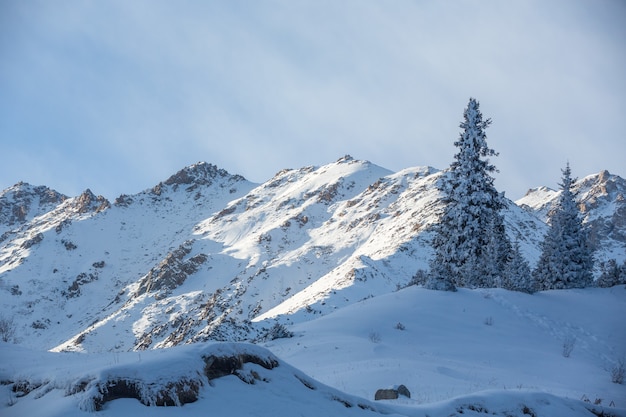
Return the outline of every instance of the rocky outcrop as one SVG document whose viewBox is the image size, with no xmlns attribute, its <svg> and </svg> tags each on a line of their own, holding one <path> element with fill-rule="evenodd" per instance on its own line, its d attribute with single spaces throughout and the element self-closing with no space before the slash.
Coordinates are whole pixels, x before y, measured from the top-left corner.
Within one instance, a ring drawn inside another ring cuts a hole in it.
<svg viewBox="0 0 626 417">
<path fill-rule="evenodd" d="M 618 241 L 626 244 L 626 180 L 611 174 L 605 170 L 596 175 L 587 177 L 575 185 L 579 195 L 579 207 L 590 229 L 590 237 L 592 246 L 597 250 L 601 245 L 603 240 L 609 239 Z"/>
<path fill-rule="evenodd" d="M 170 253 L 166 257 L 159 265 L 151 269 L 140 281 L 135 296 L 139 296 L 147 292 L 162 292 L 166 293 L 183 284 L 187 277 L 197 271 L 200 266 L 209 258 L 204 254 L 198 254 L 188 259 L 183 258 L 191 252 L 193 241 L 191 240 L 186 242 Z"/>
<path fill-rule="evenodd" d="M 109 208 L 110 208 L 110 202 L 105 198 L 101 195 L 97 196 L 92 193 L 90 189 L 86 189 L 80 196 L 76 198 L 73 205 L 78 213 L 83 214 L 92 212 L 97 213 Z"/>
<path fill-rule="evenodd" d="M 146 406 L 179 406 L 197 401 L 200 389 L 205 383 L 203 376 L 209 381 L 229 375 L 236 375 L 243 383 L 254 384 L 262 379 L 256 371 L 247 372 L 243 370 L 245 364 L 252 363 L 260 366 L 267 370 L 271 370 L 279 365 L 278 359 L 271 357 L 263 357 L 246 352 L 222 356 L 211 355 L 202 357 L 204 368 L 202 373 L 198 372 L 197 378 L 189 378 L 185 377 L 162 384 L 152 383 L 134 378 L 115 378 L 97 383 L 97 394 L 93 396 L 93 410 L 100 411 L 106 403 L 117 399 L 127 398 L 136 399 Z"/>
<path fill-rule="evenodd" d="M 56 191 L 44 186 L 33 186 L 27 183 L 20 182 L 0 193 L 0 225 L 11 226 L 22 224 L 32 218 L 49 211 L 54 207 L 67 199 L 68 197 Z"/>
<path fill-rule="evenodd" d="M 152 188 L 151 193 L 158 196 L 162 194 L 164 187 L 170 187 L 176 192 L 180 186 L 185 186 L 185 191 L 193 191 L 199 186 L 210 186 L 218 179 L 230 179 L 234 182 L 242 181 L 246 179 L 239 175 L 230 175 L 227 171 L 216 166 L 205 162 L 200 162 L 182 169 L 170 177 L 165 181 L 158 184 Z"/>
</svg>

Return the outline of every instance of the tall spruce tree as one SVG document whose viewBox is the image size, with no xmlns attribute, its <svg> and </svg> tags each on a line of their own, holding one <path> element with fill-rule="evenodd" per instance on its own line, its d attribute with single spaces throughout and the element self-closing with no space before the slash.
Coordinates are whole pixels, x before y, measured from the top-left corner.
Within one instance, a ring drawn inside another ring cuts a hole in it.
<svg viewBox="0 0 626 417">
<path fill-rule="evenodd" d="M 550 216 L 550 227 L 542 243 L 542 252 L 536 268 L 533 273 L 539 290 L 577 288 L 584 288 L 593 284 L 593 255 L 589 245 L 587 229 L 583 226 L 582 221 L 572 188 L 575 181 L 571 177 L 571 170 L 568 162 L 562 173 L 561 191 L 556 206 Z"/>
<path fill-rule="evenodd" d="M 464 112 L 464 120 L 460 125 L 461 131 L 459 139 L 454 143 L 458 151 L 446 177 L 444 177 L 445 209 L 442 215 L 433 240 L 434 256 L 430 263 L 431 272 L 426 287 L 441 290 L 454 290 L 457 286 L 466 287 L 490 287 L 496 285 L 505 266 L 511 247 L 506 235 L 500 211 L 503 207 L 503 198 L 494 187 L 492 173 L 496 172 L 495 166 L 490 163 L 488 158 L 498 154 L 487 146 L 485 130 L 491 123 L 490 119 L 483 120 L 478 101 L 470 97 L 468 105 Z"/>
</svg>

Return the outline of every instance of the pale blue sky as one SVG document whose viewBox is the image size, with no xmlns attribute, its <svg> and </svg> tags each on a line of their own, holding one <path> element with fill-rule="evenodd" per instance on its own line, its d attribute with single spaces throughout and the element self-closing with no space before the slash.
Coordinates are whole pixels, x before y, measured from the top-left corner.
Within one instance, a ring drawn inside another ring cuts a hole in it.
<svg viewBox="0 0 626 417">
<path fill-rule="evenodd" d="M 347 153 L 393 170 L 424 165 L 445 168 L 452 162 L 463 109 L 471 95 L 480 101 L 483 114 L 494 121 L 487 132 L 489 145 L 498 152 L 496 186 L 511 198 L 520 198 L 529 187 L 541 185 L 556 186 L 566 161 L 570 161 L 574 175 L 580 177 L 605 169 L 626 176 L 626 139 L 623 125 L 626 103 L 626 2 L 620 0 L 332 1 L 277 0 L 267 1 L 176 1 L 146 0 L 70 1 L 0 0 L 0 189 L 22 180 L 75 196 L 87 188 L 110 199 L 148 189 L 185 166 L 203 160 L 257 182 L 266 181 L 281 169 L 330 163 Z"/>
</svg>

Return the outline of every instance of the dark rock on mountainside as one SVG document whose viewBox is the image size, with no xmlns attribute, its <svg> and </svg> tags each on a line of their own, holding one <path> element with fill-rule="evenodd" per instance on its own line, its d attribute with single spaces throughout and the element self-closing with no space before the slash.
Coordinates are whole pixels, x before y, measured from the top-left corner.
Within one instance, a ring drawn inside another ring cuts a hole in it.
<svg viewBox="0 0 626 417">
<path fill-rule="evenodd" d="M 185 191 L 193 191 L 200 186 L 208 186 L 212 184 L 218 179 L 230 178 L 234 181 L 241 181 L 246 179 L 239 175 L 230 175 L 227 171 L 216 166 L 205 162 L 200 162 L 184 168 L 164 181 L 152 188 L 152 193 L 156 195 L 161 195 L 164 186 L 170 186 L 175 192 L 181 186 L 185 186 Z"/>
<path fill-rule="evenodd" d="M 83 213 L 96 212 L 94 213 L 100 212 L 106 209 L 110 208 L 110 204 L 107 199 L 100 195 L 98 196 L 94 195 L 90 189 L 86 189 L 75 201 L 74 205 L 78 213 L 85 214 Z"/>
<path fill-rule="evenodd" d="M 207 256 L 204 254 L 198 254 L 188 259 L 183 258 L 191 252 L 193 241 L 187 241 L 177 249 L 168 254 L 162 262 L 156 267 L 152 269 L 141 279 L 135 296 L 139 296 L 147 292 L 168 292 L 181 285 L 189 275 L 195 273 L 200 265 L 207 261 Z"/>
<path fill-rule="evenodd" d="M 45 186 L 33 186 L 24 182 L 20 182 L 0 193 L 0 225 L 9 226 L 19 225 L 35 217 L 50 211 L 57 205 L 61 203 L 69 197 L 60 193 Z"/>
</svg>

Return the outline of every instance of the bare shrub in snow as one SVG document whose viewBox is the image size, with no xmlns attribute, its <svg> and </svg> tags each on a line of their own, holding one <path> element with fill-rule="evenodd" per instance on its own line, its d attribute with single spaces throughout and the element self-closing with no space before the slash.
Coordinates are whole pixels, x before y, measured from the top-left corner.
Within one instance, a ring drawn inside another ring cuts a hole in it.
<svg viewBox="0 0 626 417">
<path fill-rule="evenodd" d="M 493 324 L 493 318 L 494 317 L 490 316 L 486 318 L 485 317 L 484 324 L 488 326 L 492 326 Z"/>
<path fill-rule="evenodd" d="M 564 341 L 562 347 L 562 356 L 566 358 L 569 358 L 573 350 L 576 343 L 576 339 L 574 337 L 568 336 Z"/>
<path fill-rule="evenodd" d="M 287 329 L 285 325 L 284 324 L 276 323 L 272 328 L 270 331 L 270 335 L 272 339 L 285 338 L 289 338 L 293 337 L 293 333 Z"/>
<path fill-rule="evenodd" d="M 373 331 L 369 333 L 369 340 L 373 343 L 378 343 L 381 341 L 381 337 L 379 333 L 374 331 Z"/>
<path fill-rule="evenodd" d="M 12 319 L 8 319 L 4 317 L 0 317 L 0 339 L 4 342 L 9 342 L 14 340 L 15 332 L 15 325 Z"/>
<path fill-rule="evenodd" d="M 623 359 L 622 359 L 618 361 L 618 362 L 611 370 L 611 381 L 614 383 L 619 384 L 623 384 L 626 372 Z"/>
<path fill-rule="evenodd" d="M 407 328 L 400 322 L 398 322 L 394 327 L 395 329 L 400 330 L 404 330 Z"/>
<path fill-rule="evenodd" d="M 284 338 L 289 338 L 293 337 L 293 333 L 289 331 L 285 325 L 280 323 L 275 323 L 267 332 L 261 339 L 266 340 L 272 340 Z"/>
</svg>

